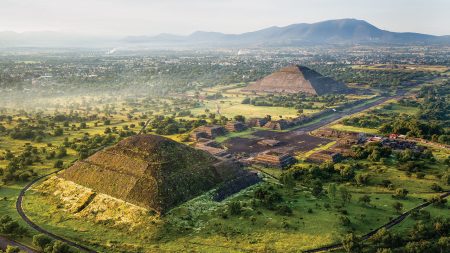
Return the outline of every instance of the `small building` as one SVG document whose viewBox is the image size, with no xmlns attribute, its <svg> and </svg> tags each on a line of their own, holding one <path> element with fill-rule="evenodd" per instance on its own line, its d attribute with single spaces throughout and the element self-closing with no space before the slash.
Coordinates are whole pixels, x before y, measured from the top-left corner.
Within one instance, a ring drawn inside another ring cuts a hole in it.
<svg viewBox="0 0 450 253">
<path fill-rule="evenodd" d="M 248 122 L 248 126 L 251 127 L 262 127 L 267 123 L 267 119 L 263 118 L 251 118 Z"/>
<path fill-rule="evenodd" d="M 195 131 L 195 130 L 190 133 L 190 139 L 193 141 L 202 141 L 203 143 L 204 139 L 207 139 L 208 138 L 208 134 L 205 132 Z"/>
<path fill-rule="evenodd" d="M 329 161 L 334 162 L 338 162 L 342 161 L 343 157 L 342 154 L 328 150 L 321 150 L 310 155 L 306 160 L 307 162 L 320 163 L 326 162 Z"/>
<path fill-rule="evenodd" d="M 366 143 L 370 143 L 379 142 L 383 141 L 383 138 L 378 136 L 371 136 L 373 137 L 369 137 L 366 141 Z"/>
<path fill-rule="evenodd" d="M 213 139 L 218 136 L 224 135 L 227 133 L 225 128 L 222 126 L 217 125 L 213 125 L 211 126 L 202 126 L 198 127 L 191 132 L 190 136 L 193 141 L 196 141 L 200 139 L 200 138 L 204 138 Z"/>
<path fill-rule="evenodd" d="M 258 142 L 259 146 L 260 145 L 272 147 L 278 146 L 281 142 L 277 140 L 273 139 L 264 139 Z"/>
<path fill-rule="evenodd" d="M 254 157 L 253 161 L 258 164 L 261 164 L 267 166 L 272 166 L 280 168 L 284 168 L 288 167 L 296 162 L 296 159 L 289 154 L 275 151 L 271 150 L 273 151 L 268 151 L 260 153 L 255 157 Z"/>
<path fill-rule="evenodd" d="M 343 140 L 345 140 L 346 143 L 351 144 L 357 144 L 362 142 L 366 135 L 363 133 L 347 131 L 338 130 L 329 128 L 322 128 L 316 131 L 315 131 L 314 135 L 321 137 L 330 138 L 337 138 Z"/>
<path fill-rule="evenodd" d="M 392 134 L 389 134 L 389 139 L 397 139 L 399 135 L 394 133 L 390 133 Z"/>
<path fill-rule="evenodd" d="M 232 121 L 228 122 L 227 123 L 225 126 L 226 130 L 230 132 L 239 132 L 243 131 L 247 129 L 247 126 L 243 123 L 239 121 L 230 122 Z"/>
</svg>

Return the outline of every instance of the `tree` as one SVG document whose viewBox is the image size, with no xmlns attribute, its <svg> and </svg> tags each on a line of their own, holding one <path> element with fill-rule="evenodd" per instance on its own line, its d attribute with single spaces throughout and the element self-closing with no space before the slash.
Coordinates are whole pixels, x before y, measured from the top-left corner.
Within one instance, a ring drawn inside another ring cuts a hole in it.
<svg viewBox="0 0 450 253">
<path fill-rule="evenodd" d="M 440 192 L 443 191 L 443 188 L 439 185 L 435 183 L 434 182 L 431 186 L 431 189 L 436 192 Z"/>
<path fill-rule="evenodd" d="M 431 243 L 427 241 L 421 240 L 422 241 L 414 242 L 408 242 L 405 247 L 406 252 L 411 253 L 415 253 L 430 252 L 434 252 L 429 250 L 433 247 L 432 246 Z"/>
<path fill-rule="evenodd" d="M 339 186 L 339 194 L 341 199 L 343 203 L 344 204 L 349 203 L 351 200 L 352 196 L 350 192 L 349 192 L 345 186 L 341 186 L 340 188 Z"/>
<path fill-rule="evenodd" d="M 345 251 L 347 252 L 356 253 L 361 252 L 361 245 L 360 241 L 356 236 L 355 234 L 352 233 L 346 234 L 342 240 L 342 245 Z"/>
<path fill-rule="evenodd" d="M 54 164 L 54 168 L 62 168 L 63 166 L 63 161 L 61 160 L 57 160 Z"/>
<path fill-rule="evenodd" d="M 233 201 L 228 204 L 228 210 L 231 216 L 232 215 L 238 215 L 242 212 L 242 208 L 240 202 L 238 201 Z"/>
<path fill-rule="evenodd" d="M 56 241 L 52 244 L 50 244 L 46 247 L 45 252 L 48 253 L 70 253 L 71 251 L 69 245 L 68 245 L 65 243 L 60 241 Z"/>
<path fill-rule="evenodd" d="M 241 115 L 237 115 L 234 117 L 235 121 L 237 121 L 245 123 L 245 117 Z"/>
<path fill-rule="evenodd" d="M 445 252 L 450 252 L 450 237 L 448 236 L 442 236 L 444 237 L 440 237 L 438 241 L 438 245 L 440 249 L 440 250 L 442 253 Z"/>
<path fill-rule="evenodd" d="M 394 197 L 402 199 L 405 199 L 408 193 L 408 190 L 407 190 L 403 188 L 397 188 L 395 193 Z"/>
<path fill-rule="evenodd" d="M 371 201 L 371 200 L 370 196 L 366 195 L 361 196 L 358 200 L 358 202 L 363 203 L 365 205 L 369 205 Z"/>
<path fill-rule="evenodd" d="M 396 213 L 401 213 L 401 212 L 403 208 L 403 204 L 399 202 L 394 202 L 396 203 L 393 203 L 392 207 L 393 205 L 393 208 L 398 212 Z"/>
<path fill-rule="evenodd" d="M 19 253 L 20 251 L 21 250 L 17 247 L 8 245 L 6 249 L 5 253 Z"/>
<path fill-rule="evenodd" d="M 367 185 L 369 180 L 369 175 L 367 174 L 358 174 L 357 176 L 356 174 L 355 180 L 358 185 Z"/>
<path fill-rule="evenodd" d="M 339 219 L 340 223 L 344 226 L 346 226 L 346 227 L 351 225 L 351 223 L 350 219 L 346 216 L 340 216 Z"/>
<path fill-rule="evenodd" d="M 40 249 L 44 250 L 52 241 L 52 239 L 47 236 L 43 234 L 38 234 L 33 236 L 33 245 L 40 248 Z"/>
<path fill-rule="evenodd" d="M 280 176 L 280 181 L 286 188 L 291 189 L 295 187 L 295 180 L 292 173 L 289 171 L 282 173 L 281 178 Z"/>
<path fill-rule="evenodd" d="M 14 220 L 8 215 L 5 215 L 0 218 L 0 233 L 14 236 L 18 236 L 20 237 L 24 235 L 27 231 L 24 227 L 20 226 L 18 222 Z"/>
<path fill-rule="evenodd" d="M 377 253 L 392 253 L 393 251 L 389 248 L 378 248 L 376 252 Z"/>
<path fill-rule="evenodd" d="M 67 156 L 67 149 L 64 147 L 60 147 L 57 152 L 56 157 L 58 158 L 62 158 L 66 156 Z"/>
<path fill-rule="evenodd" d="M 442 181 L 445 183 L 443 184 L 450 185 L 450 173 L 447 173 L 442 177 Z"/>
<path fill-rule="evenodd" d="M 323 191 L 323 186 L 321 181 L 319 180 L 314 180 L 312 183 L 312 187 L 311 191 L 312 195 L 316 197 L 320 196 Z"/>
<path fill-rule="evenodd" d="M 328 194 L 331 199 L 335 199 L 336 197 L 337 192 L 337 188 L 335 183 L 331 183 L 331 185 L 330 183 L 327 189 L 328 193 Z"/>
<path fill-rule="evenodd" d="M 59 127 L 55 129 L 54 132 L 54 136 L 62 136 L 64 132 L 65 131 L 61 128 Z"/>
</svg>

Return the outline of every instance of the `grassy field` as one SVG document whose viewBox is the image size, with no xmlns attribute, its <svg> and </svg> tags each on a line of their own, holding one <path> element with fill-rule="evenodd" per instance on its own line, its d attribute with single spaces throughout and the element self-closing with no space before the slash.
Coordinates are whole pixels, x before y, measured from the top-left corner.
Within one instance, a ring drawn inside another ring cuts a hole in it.
<svg viewBox="0 0 450 253">
<path fill-rule="evenodd" d="M 184 251 L 223 252 L 264 251 L 271 250 L 277 252 L 295 252 L 328 244 L 340 240 L 341 235 L 351 231 L 361 235 L 387 222 L 398 214 L 392 207 L 393 203 L 398 201 L 402 203 L 405 211 L 412 208 L 436 193 L 416 193 L 424 189 L 412 187 L 413 183 L 419 185 L 424 183 L 411 178 L 411 184 L 402 184 L 396 181 L 394 183 L 408 188 L 411 192 L 406 200 L 398 200 L 391 197 L 392 192 L 375 186 L 378 179 L 374 177 L 372 187 L 345 186 L 352 192 L 352 202 L 343 206 L 340 200 L 327 197 L 315 198 L 307 191 L 284 188 L 278 185 L 273 186 L 283 197 L 283 202 L 293 210 L 292 215 L 283 215 L 253 203 L 253 193 L 256 188 L 271 185 L 269 181 L 252 187 L 221 202 L 210 201 L 210 194 L 205 194 L 174 209 L 167 215 L 162 217 L 154 224 L 150 224 L 131 230 L 127 227 L 113 226 L 111 222 L 102 222 L 89 219 L 82 219 L 58 207 L 58 201 L 45 195 L 32 191 L 27 195 L 25 209 L 35 222 L 68 238 L 85 243 L 101 251 L 106 249 L 110 252 L 141 252 L 159 250 L 171 252 Z M 222 216 L 227 209 L 227 204 L 239 200 L 243 207 L 241 214 Z M 339 219 L 344 211 L 350 219 L 351 227 L 341 226 Z M 372 200 L 370 205 L 358 203 L 357 199 L 363 195 L 369 195 Z M 382 177 L 394 179 L 398 176 L 389 172 Z M 266 168 L 268 173 L 277 174 L 281 170 Z M 438 209 L 435 214 L 441 214 Z"/>
<path fill-rule="evenodd" d="M 330 128 L 343 131 L 356 132 L 366 133 L 371 134 L 375 134 L 373 135 L 379 134 L 379 133 L 378 129 L 370 128 L 364 128 L 360 127 L 348 126 L 341 124 L 337 123 L 337 124 L 330 125 Z"/>
</svg>

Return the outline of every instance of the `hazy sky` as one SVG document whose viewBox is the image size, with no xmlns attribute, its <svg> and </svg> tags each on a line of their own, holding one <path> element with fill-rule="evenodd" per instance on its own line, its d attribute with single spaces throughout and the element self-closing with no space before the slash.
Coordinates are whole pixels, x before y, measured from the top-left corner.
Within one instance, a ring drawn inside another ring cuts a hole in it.
<svg viewBox="0 0 450 253">
<path fill-rule="evenodd" d="M 294 23 L 310 23 L 329 19 L 346 18 L 352 18 L 363 19 L 383 29 L 394 31 L 404 31 L 419 32 L 440 35 L 450 35 L 450 0 L 295 0 L 140 0 L 0 0 L 0 31 L 35 31 L 46 30 L 105 35 L 151 35 L 164 32 L 179 34 L 188 34 L 196 30 L 238 33 L 255 30 L 275 25 L 282 26 Z"/>
</svg>

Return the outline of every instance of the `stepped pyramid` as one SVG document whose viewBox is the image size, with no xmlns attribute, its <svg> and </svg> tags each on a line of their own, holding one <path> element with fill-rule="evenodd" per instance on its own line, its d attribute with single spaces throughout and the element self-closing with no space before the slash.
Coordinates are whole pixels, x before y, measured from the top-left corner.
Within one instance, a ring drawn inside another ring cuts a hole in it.
<svg viewBox="0 0 450 253">
<path fill-rule="evenodd" d="M 58 174 L 59 177 L 89 188 L 96 192 L 102 193 L 148 209 L 152 209 L 160 213 L 164 213 L 179 204 L 195 197 L 223 183 L 241 176 L 243 171 L 238 164 L 226 160 L 222 161 L 203 151 L 176 142 L 164 137 L 153 135 L 137 135 L 123 140 L 113 146 L 100 151 L 86 159 L 78 162 L 66 170 Z"/>
<path fill-rule="evenodd" d="M 315 95 L 321 95 L 329 93 L 344 93 L 347 89 L 346 85 L 331 78 L 326 77 L 307 67 L 298 65 L 293 65 L 281 69 L 246 87 L 241 91 L 269 92 L 276 93 L 305 93 Z"/>
</svg>

